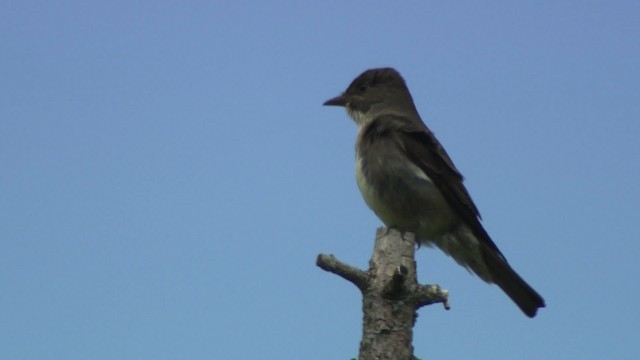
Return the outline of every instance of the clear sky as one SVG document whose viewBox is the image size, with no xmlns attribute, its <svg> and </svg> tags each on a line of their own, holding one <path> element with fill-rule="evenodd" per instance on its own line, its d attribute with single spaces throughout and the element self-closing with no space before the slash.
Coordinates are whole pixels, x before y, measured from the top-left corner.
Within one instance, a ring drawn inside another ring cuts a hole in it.
<svg viewBox="0 0 640 360">
<path fill-rule="evenodd" d="M 320 106 L 325 100 L 342 92 L 353 78 L 369 67 L 395 66 L 405 77 L 424 121 L 436 134 L 464 175 L 487 229 L 515 269 L 545 297 L 548 306 L 534 319 L 526 318 L 497 287 L 486 285 L 437 250 L 421 249 L 417 255 L 420 281 L 439 284 L 450 291 L 451 311 L 437 305 L 420 310 L 414 342 L 416 356 L 433 359 L 637 359 L 640 355 L 640 268 L 640 189 L 640 1 L 402 1 L 243 2 L 201 1 L 1 1 L 0 10 L 0 359 L 348 359 L 357 355 L 361 329 L 360 295 L 353 285 L 314 266 L 316 255 L 323 252 L 365 269 L 379 221 L 363 203 L 354 180 L 354 125 L 340 109 Z"/>
</svg>

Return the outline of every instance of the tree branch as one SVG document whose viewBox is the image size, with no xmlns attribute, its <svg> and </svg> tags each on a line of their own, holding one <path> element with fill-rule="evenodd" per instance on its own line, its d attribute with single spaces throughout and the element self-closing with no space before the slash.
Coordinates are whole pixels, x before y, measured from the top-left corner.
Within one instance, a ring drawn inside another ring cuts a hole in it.
<svg viewBox="0 0 640 360">
<path fill-rule="evenodd" d="M 367 273 L 361 270 L 340 261 L 332 255 L 319 254 L 317 258 L 316 265 L 322 269 L 340 276 L 357 286 L 363 292 L 368 286 L 369 281 Z"/>
<path fill-rule="evenodd" d="M 450 305 L 448 299 L 448 290 L 441 289 L 439 285 L 418 285 L 418 286 L 412 295 L 412 301 L 416 304 L 418 308 L 436 303 L 443 303 L 445 310 L 450 310 Z"/>
<path fill-rule="evenodd" d="M 442 289 L 437 285 L 419 285 L 417 279 L 415 257 L 415 236 L 411 233 L 402 233 L 395 229 L 379 228 L 377 232 L 374 249 L 367 272 L 341 262 L 332 255 L 319 255 L 316 264 L 324 270 L 338 275 L 356 285 L 363 294 L 363 336 L 361 342 L 359 360 L 387 359 L 414 360 L 412 339 L 417 309 L 433 303 L 443 303 L 446 309 L 449 309 L 448 298 L 448 291 Z"/>
</svg>

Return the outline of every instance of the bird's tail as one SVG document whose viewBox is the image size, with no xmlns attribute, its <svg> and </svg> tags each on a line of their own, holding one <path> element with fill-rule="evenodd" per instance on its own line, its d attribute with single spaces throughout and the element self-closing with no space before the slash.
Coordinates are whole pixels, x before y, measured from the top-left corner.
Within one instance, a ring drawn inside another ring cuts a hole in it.
<svg viewBox="0 0 640 360">
<path fill-rule="evenodd" d="M 544 299 L 516 273 L 499 253 L 485 248 L 483 252 L 483 256 L 487 267 L 490 272 L 492 282 L 499 286 L 515 303 L 528 317 L 533 317 L 537 314 L 537 309 L 545 306 Z"/>
</svg>

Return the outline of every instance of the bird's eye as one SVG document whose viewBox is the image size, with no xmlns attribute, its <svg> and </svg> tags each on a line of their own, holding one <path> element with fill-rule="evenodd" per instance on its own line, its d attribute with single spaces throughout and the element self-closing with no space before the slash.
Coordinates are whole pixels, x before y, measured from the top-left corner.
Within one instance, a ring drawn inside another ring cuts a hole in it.
<svg viewBox="0 0 640 360">
<path fill-rule="evenodd" d="M 367 84 L 363 84 L 361 85 L 360 85 L 358 89 L 359 91 L 359 92 L 363 93 L 367 90 L 368 86 Z"/>
</svg>

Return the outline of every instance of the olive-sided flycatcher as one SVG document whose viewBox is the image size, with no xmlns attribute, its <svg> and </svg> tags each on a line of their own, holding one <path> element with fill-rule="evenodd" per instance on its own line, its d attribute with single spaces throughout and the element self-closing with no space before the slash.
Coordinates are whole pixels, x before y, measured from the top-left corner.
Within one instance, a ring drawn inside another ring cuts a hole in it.
<svg viewBox="0 0 640 360">
<path fill-rule="evenodd" d="M 463 184 L 463 178 L 439 142 L 420 118 L 404 80 L 398 72 L 391 68 L 366 70 L 352 82 L 344 93 L 325 102 L 324 105 L 343 106 L 358 126 L 356 145 L 356 177 L 359 188 L 366 203 L 387 226 L 414 233 L 419 244 L 436 246 L 486 282 L 497 284 L 520 308 L 529 317 L 535 316 L 538 308 L 545 306 L 543 298 L 514 271 L 481 224 L 479 212 Z"/>
</svg>

